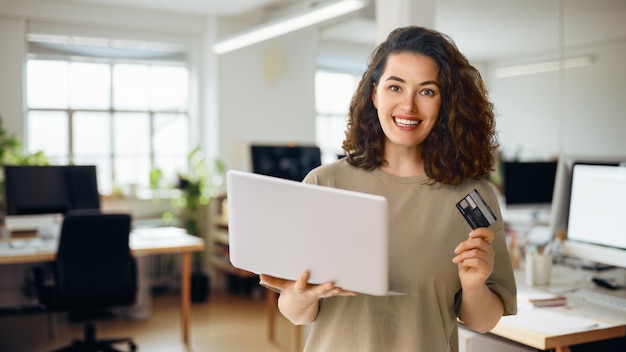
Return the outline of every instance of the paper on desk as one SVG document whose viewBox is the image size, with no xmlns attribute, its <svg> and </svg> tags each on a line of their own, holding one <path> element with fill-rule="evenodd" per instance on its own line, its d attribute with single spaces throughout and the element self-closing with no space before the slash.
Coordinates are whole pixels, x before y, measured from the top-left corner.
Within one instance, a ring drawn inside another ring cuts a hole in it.
<svg viewBox="0 0 626 352">
<path fill-rule="evenodd" d="M 509 325 L 514 325 L 520 328 L 537 331 L 548 334 L 558 334 L 578 332 L 593 329 L 597 329 L 610 327 L 610 324 L 590 318 L 565 314 L 561 311 L 555 311 L 548 308 L 535 308 L 519 307 L 518 312 L 516 316 L 506 316 L 502 318 Z"/>
<path fill-rule="evenodd" d="M 133 229 L 131 233 L 132 236 L 136 236 L 140 238 L 155 239 L 155 240 L 162 239 L 166 239 L 175 238 L 183 234 L 187 234 L 186 230 L 182 228 L 172 227 L 156 227 L 154 228 L 149 228 Z"/>
</svg>

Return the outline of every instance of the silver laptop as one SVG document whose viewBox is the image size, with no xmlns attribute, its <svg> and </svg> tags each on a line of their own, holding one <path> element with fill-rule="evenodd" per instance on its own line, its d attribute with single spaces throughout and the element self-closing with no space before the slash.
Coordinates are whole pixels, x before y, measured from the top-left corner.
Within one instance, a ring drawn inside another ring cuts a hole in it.
<svg viewBox="0 0 626 352">
<path fill-rule="evenodd" d="M 251 173 L 231 170 L 227 174 L 227 186 L 230 251 L 230 259 L 233 266 L 250 272 L 294 280 L 307 270 L 311 273 L 309 282 L 317 284 L 332 281 L 341 288 L 361 293 L 381 296 L 389 294 L 388 267 L 388 209 L 386 197 L 303 183 Z"/>
</svg>

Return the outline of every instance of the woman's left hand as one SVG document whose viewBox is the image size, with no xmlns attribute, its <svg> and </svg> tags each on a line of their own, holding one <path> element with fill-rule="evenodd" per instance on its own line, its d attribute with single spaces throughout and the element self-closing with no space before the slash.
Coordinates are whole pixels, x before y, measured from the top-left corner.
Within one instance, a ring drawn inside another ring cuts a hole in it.
<svg viewBox="0 0 626 352">
<path fill-rule="evenodd" d="M 463 289 L 471 289 L 483 284 L 492 272 L 493 270 L 495 253 L 491 245 L 495 235 L 491 229 L 482 227 L 476 229 L 469 233 L 469 238 L 458 245 L 455 250 L 456 255 L 452 261 L 458 264 L 459 275 Z"/>
</svg>

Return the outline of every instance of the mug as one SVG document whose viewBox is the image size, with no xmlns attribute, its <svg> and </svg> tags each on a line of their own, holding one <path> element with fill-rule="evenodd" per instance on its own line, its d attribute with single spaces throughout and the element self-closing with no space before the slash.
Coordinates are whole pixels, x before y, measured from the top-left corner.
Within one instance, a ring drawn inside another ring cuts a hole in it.
<svg viewBox="0 0 626 352">
<path fill-rule="evenodd" d="M 541 254 L 534 252 L 530 252 L 526 254 L 526 284 L 530 286 L 544 286 L 549 285 L 551 277 L 552 265 L 553 259 L 551 254 Z"/>
</svg>

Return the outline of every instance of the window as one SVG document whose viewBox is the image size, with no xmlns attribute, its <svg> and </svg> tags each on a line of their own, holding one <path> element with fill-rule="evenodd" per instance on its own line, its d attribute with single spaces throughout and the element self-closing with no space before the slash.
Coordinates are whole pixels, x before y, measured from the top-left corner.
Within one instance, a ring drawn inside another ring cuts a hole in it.
<svg viewBox="0 0 626 352">
<path fill-rule="evenodd" d="M 317 115 L 316 120 L 316 141 L 322 152 L 322 163 L 327 163 L 337 160 L 338 156 L 343 154 L 342 144 L 345 137 L 346 126 L 350 102 L 358 84 L 360 77 L 350 74 L 320 70 L 316 73 L 315 84 L 316 106 Z"/>
<path fill-rule="evenodd" d="M 50 159 L 53 164 L 97 164 L 100 193 L 109 194 L 117 187 L 150 187 L 150 170 L 157 168 L 162 169 L 164 181 L 174 185 L 178 173 L 187 169 L 187 154 L 189 150 L 188 87 L 188 70 L 184 63 L 162 63 L 142 61 L 89 59 L 68 56 L 64 58 L 44 59 L 31 56 L 27 62 L 27 134 L 26 143 L 29 152 L 43 151 Z"/>
</svg>

